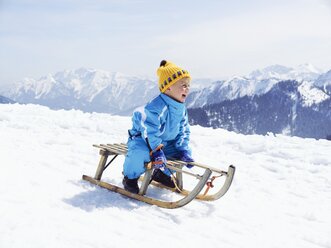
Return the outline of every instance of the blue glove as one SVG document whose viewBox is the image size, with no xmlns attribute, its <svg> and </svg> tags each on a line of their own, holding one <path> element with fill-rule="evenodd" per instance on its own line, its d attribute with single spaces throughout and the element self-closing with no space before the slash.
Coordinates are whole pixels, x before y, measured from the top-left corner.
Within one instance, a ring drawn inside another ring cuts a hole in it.
<svg viewBox="0 0 331 248">
<path fill-rule="evenodd" d="M 194 162 L 194 160 L 188 151 L 184 150 L 182 152 L 181 150 L 177 156 L 178 159 L 185 162 Z M 189 164 L 188 164 L 186 165 L 188 168 L 192 168 L 194 166 Z"/>
<path fill-rule="evenodd" d="M 158 149 L 158 150 L 151 152 L 152 163 L 155 169 L 157 169 L 164 170 L 167 162 L 167 160 L 164 153 L 162 149 Z"/>
</svg>

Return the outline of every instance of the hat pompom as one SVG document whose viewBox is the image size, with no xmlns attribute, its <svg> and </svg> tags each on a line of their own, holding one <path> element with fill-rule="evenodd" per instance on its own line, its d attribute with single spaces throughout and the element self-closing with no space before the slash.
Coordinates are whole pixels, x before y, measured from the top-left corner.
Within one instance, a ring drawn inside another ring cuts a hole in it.
<svg viewBox="0 0 331 248">
<path fill-rule="evenodd" d="M 162 66 L 165 66 L 167 62 L 166 60 L 162 60 L 160 64 L 160 68 Z"/>
</svg>

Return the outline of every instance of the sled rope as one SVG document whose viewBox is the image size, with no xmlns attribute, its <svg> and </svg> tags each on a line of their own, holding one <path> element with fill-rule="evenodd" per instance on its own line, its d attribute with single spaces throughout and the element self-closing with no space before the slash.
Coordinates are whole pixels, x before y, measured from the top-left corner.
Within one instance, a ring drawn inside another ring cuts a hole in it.
<svg viewBox="0 0 331 248">
<path fill-rule="evenodd" d="M 203 195 L 204 196 L 208 193 L 209 189 L 214 187 L 213 182 L 215 179 L 222 176 L 222 174 L 220 175 L 211 177 L 210 182 L 209 180 L 206 184 L 207 187 Z"/>
<path fill-rule="evenodd" d="M 177 190 L 180 192 L 182 192 L 182 190 L 178 187 L 177 182 L 175 176 L 171 175 L 173 176 L 171 177 Z"/>
<path fill-rule="evenodd" d="M 166 168 L 170 173 L 171 180 L 173 181 L 176 189 L 181 193 L 182 191 L 178 186 L 177 182 L 176 177 L 172 171 L 168 168 Z M 154 167 L 152 162 L 150 162 L 145 165 L 147 169 L 153 169 Z"/>
<path fill-rule="evenodd" d="M 168 169 L 169 173 L 170 171 L 172 182 L 173 180 L 176 189 L 181 193 L 183 191 L 178 187 L 176 177 L 175 176 L 169 168 Z"/>
<path fill-rule="evenodd" d="M 104 168 L 103 171 L 105 171 L 109 165 L 113 162 L 118 155 L 117 153 L 107 164 Z"/>
</svg>

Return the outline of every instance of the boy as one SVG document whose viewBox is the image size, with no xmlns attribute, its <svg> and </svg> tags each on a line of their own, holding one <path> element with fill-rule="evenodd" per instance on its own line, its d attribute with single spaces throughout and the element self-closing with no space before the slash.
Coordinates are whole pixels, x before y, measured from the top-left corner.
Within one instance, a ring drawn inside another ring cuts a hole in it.
<svg viewBox="0 0 331 248">
<path fill-rule="evenodd" d="M 159 79 L 159 84 L 160 94 L 146 105 L 134 111 L 132 119 L 134 125 L 129 131 L 128 150 L 123 167 L 124 178 L 122 182 L 125 190 L 134 193 L 139 193 L 138 181 L 139 177 L 144 173 L 146 169 L 144 164 L 152 161 L 154 168 L 152 179 L 168 187 L 174 188 L 175 186 L 170 176 L 171 172 L 165 166 L 167 161 L 166 157 L 172 157 L 187 162 L 193 162 L 191 155 L 191 150 L 189 147 L 189 140 L 190 132 L 186 107 L 184 103 L 189 93 L 190 83 L 191 78 L 188 72 L 168 61 L 162 60 L 157 72 Z"/>
</svg>

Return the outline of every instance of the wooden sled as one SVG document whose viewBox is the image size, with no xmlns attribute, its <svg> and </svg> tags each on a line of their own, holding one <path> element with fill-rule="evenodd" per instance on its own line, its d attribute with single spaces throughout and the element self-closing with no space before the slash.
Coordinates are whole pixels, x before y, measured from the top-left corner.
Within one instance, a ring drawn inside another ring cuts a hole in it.
<svg viewBox="0 0 331 248">
<path fill-rule="evenodd" d="M 189 163 L 177 160 L 168 159 L 166 167 L 176 172 L 173 179 L 177 189 L 171 189 L 153 181 L 150 183 L 153 170 L 151 163 L 146 164 L 146 171 L 143 177 L 141 177 L 141 183 L 140 190 L 138 194 L 131 193 L 120 187 L 106 182 L 101 181 L 102 174 L 109 165 L 115 160 L 118 155 L 125 155 L 127 152 L 127 145 L 122 143 L 120 144 L 108 144 L 92 145 L 100 149 L 99 153 L 101 157 L 94 177 L 83 175 L 84 180 L 112 191 L 143 202 L 165 208 L 169 208 L 169 209 L 182 207 L 194 199 L 197 199 L 207 201 L 213 201 L 222 197 L 228 190 L 231 185 L 235 172 L 235 168 L 232 164 L 228 167 L 228 171 L 219 170 L 219 169 L 194 162 Z M 146 196 L 147 189 L 150 184 L 159 187 L 165 188 L 179 193 L 184 197 L 179 200 L 170 202 L 156 199 Z M 198 182 L 192 190 L 185 190 L 183 187 L 183 174 L 197 178 Z M 225 177 L 225 180 L 222 186 L 219 190 L 212 194 L 208 194 L 210 188 L 214 187 L 213 182 L 217 177 Z M 195 174 L 187 170 L 182 170 L 187 164 L 195 166 L 202 169 L 203 173 L 199 174 Z M 113 156 L 111 160 L 107 164 L 108 156 Z M 200 192 L 205 188 L 204 193 Z"/>
</svg>

